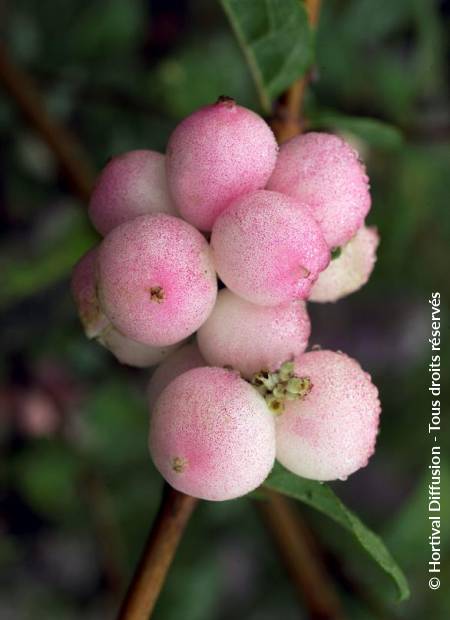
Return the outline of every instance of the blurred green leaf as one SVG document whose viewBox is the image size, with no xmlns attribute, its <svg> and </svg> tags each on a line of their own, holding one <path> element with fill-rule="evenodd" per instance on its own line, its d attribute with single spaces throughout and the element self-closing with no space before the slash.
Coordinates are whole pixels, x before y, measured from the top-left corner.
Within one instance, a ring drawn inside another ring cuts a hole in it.
<svg viewBox="0 0 450 620">
<path fill-rule="evenodd" d="M 220 0 L 245 55 L 256 85 L 263 109 L 270 113 L 272 100 L 278 96 L 297 79 L 302 77 L 312 62 L 313 38 L 304 4 L 296 0 L 284 0 L 280 2 L 276 0 Z"/>
<path fill-rule="evenodd" d="M 54 518 L 77 514 L 80 503 L 77 490 L 77 482 L 80 464 L 75 454 L 68 449 L 67 445 L 55 441 L 42 441 L 32 448 L 24 452 L 14 460 L 13 467 L 19 486 L 32 507 L 41 514 Z"/>
<path fill-rule="evenodd" d="M 85 216 L 82 212 L 77 212 L 58 232 L 58 236 L 47 245 L 39 248 L 39 252 L 30 252 L 26 258 L 23 257 L 24 251 L 22 245 L 20 255 L 16 256 L 7 248 L 0 257 L 0 268 L 2 275 L 2 287 L 0 293 L 0 308 L 4 308 L 38 292 L 60 280 L 69 273 L 75 263 L 87 249 L 93 245 L 96 236 L 89 225 Z"/>
<path fill-rule="evenodd" d="M 427 565 L 430 555 L 429 545 L 424 544 L 431 532 L 430 521 L 424 517 L 429 515 L 428 506 L 428 488 L 431 478 L 429 469 L 420 479 L 401 510 L 386 528 L 385 537 L 400 559 L 405 567 L 410 568 L 414 566 L 420 569 Z M 440 475 L 442 482 L 442 488 L 447 488 L 450 480 L 450 467 L 448 462 L 442 458 Z M 443 527 L 440 542 L 444 556 L 450 551 L 450 529 Z M 439 514 L 442 524 L 450 523 L 450 504 L 444 500 L 441 504 L 441 510 Z"/>
<path fill-rule="evenodd" d="M 240 51 L 232 34 L 220 35 L 213 33 L 208 37 L 204 37 L 201 41 L 195 40 L 161 61 L 155 71 L 149 73 L 145 80 L 147 101 L 156 97 L 164 106 L 164 110 L 176 118 L 182 118 L 206 103 L 213 103 L 221 94 L 232 97 L 247 107 L 254 107 L 257 103 L 253 86 L 243 65 Z M 214 63 L 210 62 L 214 57 Z"/>
<path fill-rule="evenodd" d="M 317 111 L 310 117 L 312 129 L 324 129 L 346 131 L 352 133 L 366 141 L 369 145 L 382 148 L 397 148 L 401 146 L 403 142 L 403 136 L 400 130 L 388 123 L 379 120 L 366 117 L 354 117 L 345 115 L 332 111 L 323 110 Z"/>
<path fill-rule="evenodd" d="M 104 57 L 111 54 L 119 56 L 136 46 L 142 31 L 145 19 L 143 3 L 133 0 L 124 3 L 120 0 L 97 1 L 89 3 L 78 18 L 69 34 L 73 45 L 75 54 L 79 54 L 83 57 Z"/>
<path fill-rule="evenodd" d="M 364 525 L 358 517 L 345 506 L 329 487 L 316 481 L 303 479 L 289 472 L 277 462 L 275 466 L 264 485 L 269 488 L 299 500 L 325 514 L 350 532 L 375 561 L 395 582 L 400 600 L 406 599 L 409 595 L 409 588 L 405 576 L 380 538 Z"/>
<path fill-rule="evenodd" d="M 105 381 L 92 392 L 92 396 L 85 404 L 85 411 L 86 431 L 84 437 L 84 450 L 91 455 L 92 459 L 104 467 L 120 472 L 126 465 L 140 463 L 148 463 L 149 470 L 151 466 L 147 448 L 147 435 L 148 417 L 143 396 L 121 378 L 111 377 L 109 381 Z"/>
</svg>

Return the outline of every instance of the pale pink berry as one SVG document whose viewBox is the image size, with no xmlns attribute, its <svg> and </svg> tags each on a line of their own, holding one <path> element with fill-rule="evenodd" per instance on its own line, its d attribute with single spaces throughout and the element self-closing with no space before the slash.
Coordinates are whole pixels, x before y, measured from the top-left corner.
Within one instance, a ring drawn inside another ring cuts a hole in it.
<svg viewBox="0 0 450 620">
<path fill-rule="evenodd" d="M 71 283 L 71 290 L 85 333 L 88 338 L 96 338 L 110 323 L 108 319 L 102 311 L 98 299 L 96 285 L 96 264 L 98 249 L 93 247 L 79 260 L 73 269 Z"/>
<path fill-rule="evenodd" d="M 158 364 L 170 353 L 176 349 L 177 345 L 162 347 L 153 347 L 133 340 L 122 335 L 110 322 L 101 309 L 97 293 L 96 275 L 98 248 L 93 248 L 86 253 L 74 268 L 72 279 L 72 290 L 86 334 L 89 338 L 93 338 L 112 353 L 121 363 L 138 367 L 147 367 Z"/>
<path fill-rule="evenodd" d="M 185 345 L 173 353 L 154 370 L 150 379 L 147 390 L 148 399 L 150 406 L 153 406 L 158 396 L 167 385 L 177 377 L 185 372 L 194 368 L 205 366 L 207 365 L 198 348 L 197 344 L 194 342 Z"/>
<path fill-rule="evenodd" d="M 320 302 L 333 302 L 360 289 L 368 280 L 376 263 L 376 252 L 379 241 L 379 236 L 376 228 L 363 226 L 349 242 L 343 247 L 339 256 L 332 260 L 326 270 L 321 273 L 312 288 L 309 297 L 309 301 Z"/>
<path fill-rule="evenodd" d="M 213 311 L 207 320 L 198 330 L 197 339 L 200 350 L 207 362 L 213 366 L 228 366 L 239 371 L 244 377 L 250 379 L 254 374 L 262 370 L 275 371 L 285 362 L 304 352 L 307 346 L 310 333 L 310 323 L 304 302 L 300 300 L 272 307 L 256 305 L 237 296 L 227 289 L 223 289 L 219 293 L 217 301 Z"/>
<path fill-rule="evenodd" d="M 231 99 L 221 98 L 216 104 L 203 107 L 186 118 L 177 126 L 169 140 L 166 159 L 169 187 L 178 210 L 184 218 L 199 229 L 210 231 L 217 217 L 234 199 L 265 186 L 274 168 L 277 154 L 277 145 L 272 131 L 262 118 L 250 110 L 239 106 Z"/>
<path fill-rule="evenodd" d="M 99 175 L 89 203 L 89 217 L 96 228 L 103 236 L 120 224 L 141 214 L 162 212 L 176 215 L 176 211 L 168 190 L 166 178 L 164 154 L 149 150 L 134 150 L 112 158 Z"/>
<path fill-rule="evenodd" d="M 360 161 L 357 153 L 350 145 L 340 138 L 332 134 L 312 132 L 294 137 L 281 146 L 275 169 L 266 188 L 284 193 L 308 205 L 321 228 L 330 248 L 341 246 L 350 240 L 362 225 L 371 205 L 368 179 L 364 166 Z"/>
<path fill-rule="evenodd" d="M 142 368 L 153 366 L 158 364 L 167 358 L 178 346 L 177 344 L 164 347 L 156 347 L 138 342 L 124 336 L 116 329 L 111 325 L 97 337 L 98 342 L 112 353 L 121 363 L 132 366 Z"/>
<path fill-rule="evenodd" d="M 343 480 L 360 468 L 365 466 L 374 451 L 379 422 L 380 406 L 377 389 L 373 384 L 370 377 L 357 362 L 344 354 L 328 351 L 311 351 L 295 359 L 294 371 L 297 376 L 309 378 L 312 386 L 308 394 L 300 399 L 285 402 L 284 410 L 277 419 L 276 425 L 277 459 L 288 469 L 299 476 L 322 481 L 339 479 Z"/>
<path fill-rule="evenodd" d="M 242 496 L 258 487 L 264 480 L 272 468 L 275 455 L 275 423 L 261 395 L 235 372 L 223 369 L 202 367 L 193 369 L 179 376 L 166 387 L 158 399 L 151 415 L 149 445 L 154 463 L 163 476 L 175 489 L 198 498 L 220 501 Z"/>
<path fill-rule="evenodd" d="M 217 293 L 217 283 L 209 246 L 202 234 L 181 219 L 164 214 L 140 216 L 121 225 L 109 233 L 100 245 L 98 261 L 99 295 L 102 308 L 114 326 L 128 338 L 154 346 L 165 346 L 179 342 L 197 330 L 209 315 L 214 305 Z"/>
<path fill-rule="evenodd" d="M 236 294 L 258 305 L 277 305 L 294 300 L 306 298 L 319 273 L 327 267 L 330 259 L 329 249 L 317 224 L 307 209 L 292 199 L 277 192 L 261 190 L 247 195 L 235 201 L 216 221 L 212 231 L 211 242 L 216 268 L 221 279 Z"/>
</svg>

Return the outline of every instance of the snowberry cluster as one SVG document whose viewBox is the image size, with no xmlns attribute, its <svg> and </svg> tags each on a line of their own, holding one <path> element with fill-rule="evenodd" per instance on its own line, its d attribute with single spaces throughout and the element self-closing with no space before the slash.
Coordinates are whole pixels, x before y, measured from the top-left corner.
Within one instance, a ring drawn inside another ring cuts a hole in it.
<svg viewBox="0 0 450 620">
<path fill-rule="evenodd" d="M 96 339 L 123 363 L 141 367 L 162 363 L 152 375 L 148 390 L 151 413 L 149 447 L 156 466 L 172 487 L 202 499 L 223 500 L 243 495 L 261 485 L 276 459 L 295 474 L 318 480 L 343 479 L 366 464 L 375 447 L 380 409 L 377 389 L 356 361 L 340 352 L 307 350 L 310 326 L 305 300 L 330 303 L 358 289 L 367 281 L 374 266 L 378 237 L 376 230 L 363 224 L 370 207 L 369 185 L 364 166 L 351 146 L 335 135 L 314 132 L 295 137 L 278 148 L 271 129 L 260 116 L 225 97 L 196 111 L 178 125 L 169 140 L 166 156 L 147 150 L 133 151 L 112 159 L 99 176 L 88 210 L 93 224 L 105 238 L 79 261 L 73 272 L 72 290 L 87 337 Z M 218 292 L 217 274 L 225 286 Z M 196 341 L 186 341 L 196 332 Z"/>
</svg>

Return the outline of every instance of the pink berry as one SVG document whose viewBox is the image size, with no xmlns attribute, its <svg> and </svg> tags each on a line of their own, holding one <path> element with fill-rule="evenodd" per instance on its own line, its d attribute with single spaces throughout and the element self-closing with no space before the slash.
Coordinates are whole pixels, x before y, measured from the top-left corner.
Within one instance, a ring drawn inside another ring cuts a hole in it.
<svg viewBox="0 0 450 620">
<path fill-rule="evenodd" d="M 330 259 L 329 249 L 317 224 L 307 209 L 290 198 L 277 192 L 260 190 L 236 200 L 216 221 L 212 231 L 211 242 L 217 271 L 225 284 L 235 293 L 251 302 L 261 305 L 277 305 L 298 299 L 306 298 L 319 273 L 327 267 Z"/>
<path fill-rule="evenodd" d="M 267 185 L 268 189 L 282 192 L 308 205 L 320 226 L 330 248 L 338 247 L 348 242 L 362 225 L 371 205 L 368 180 L 364 165 L 359 161 L 357 152 L 342 139 L 332 134 L 312 132 L 291 139 L 281 146 L 275 169 Z"/>
<path fill-rule="evenodd" d="M 277 154 L 277 146 L 273 133 L 263 119 L 252 111 L 237 105 L 232 99 L 222 98 L 215 104 L 203 107 L 186 118 L 177 126 L 169 140 L 166 161 L 169 187 L 179 211 L 184 218 L 199 229 L 209 231 L 220 213 L 236 198 L 265 186 L 274 168 Z"/>
<path fill-rule="evenodd" d="M 152 346 L 165 346 L 179 342 L 197 330 L 210 314 L 216 300 L 217 284 L 209 246 L 203 235 L 181 219 L 164 214 L 140 216 L 121 225 L 110 232 L 100 245 L 98 262 L 99 292 L 100 301 L 105 313 L 116 328 L 127 337 Z"/>
<path fill-rule="evenodd" d="M 175 489 L 198 498 L 220 501 L 241 496 L 253 490 L 262 483 L 272 468 L 275 454 L 275 427 L 274 420 L 263 399 L 253 387 L 239 377 L 238 373 L 224 369 L 203 367 L 193 369 L 179 376 L 166 387 L 158 399 L 151 415 L 149 446 L 154 463 L 163 476 Z"/>
<path fill-rule="evenodd" d="M 98 178 L 92 194 L 89 206 L 89 217 L 96 228 L 103 236 L 120 224 L 141 214 L 162 212 L 175 215 L 176 211 L 168 191 L 165 168 L 165 156 L 159 153 L 149 150 L 134 150 L 113 158 L 102 171 Z"/>
<path fill-rule="evenodd" d="M 308 377 L 312 384 L 311 391 L 301 400 L 286 401 L 284 410 L 277 419 L 276 428 L 277 458 L 287 469 L 302 477 L 324 481 L 338 479 L 343 480 L 366 464 L 374 451 L 379 422 L 380 406 L 377 389 L 357 362 L 344 354 L 327 351 L 311 351 L 295 359 L 294 370 L 298 377 Z"/>
<path fill-rule="evenodd" d="M 84 328 L 87 338 L 96 338 L 110 323 L 108 319 L 101 310 L 97 295 L 95 274 L 98 249 L 93 247 L 78 261 L 73 270 L 71 284 L 72 295 L 76 304 L 79 316 Z"/>
<path fill-rule="evenodd" d="M 376 260 L 376 250 L 379 243 L 379 236 L 375 227 L 370 228 L 363 226 L 349 242 L 343 247 L 340 255 L 331 261 L 327 269 L 320 274 L 318 279 L 313 286 L 308 301 L 321 302 L 333 302 L 360 289 L 368 280 L 373 270 Z"/>
<path fill-rule="evenodd" d="M 159 395 L 166 386 L 177 377 L 189 370 L 199 367 L 206 366 L 206 363 L 200 352 L 196 342 L 185 345 L 173 353 L 156 368 L 150 379 L 147 390 L 148 400 L 152 407 Z"/>
<path fill-rule="evenodd" d="M 116 329 L 112 325 L 101 309 L 97 293 L 96 273 L 97 265 L 98 248 L 93 248 L 86 253 L 74 268 L 72 279 L 72 290 L 86 334 L 89 338 L 93 338 L 112 353 L 121 363 L 138 367 L 147 367 L 158 364 L 170 353 L 176 349 L 176 345 L 161 347 L 154 347 L 137 342 L 124 336 Z"/>
<path fill-rule="evenodd" d="M 226 289 L 220 291 L 213 311 L 207 320 L 200 328 L 197 334 L 199 348 L 207 362 L 213 366 L 229 366 L 238 371 L 246 378 L 250 379 L 254 374 L 263 370 L 275 371 L 285 362 L 304 352 L 307 346 L 310 333 L 310 321 L 303 301 L 296 301 L 273 307 L 255 305 L 237 296 Z"/>
<path fill-rule="evenodd" d="M 155 347 L 138 342 L 124 336 L 116 329 L 112 325 L 100 334 L 97 339 L 99 343 L 111 352 L 115 356 L 117 360 L 124 364 L 141 368 L 150 367 L 158 364 L 167 358 L 172 352 L 176 350 L 177 345 L 173 345 L 164 347 Z"/>
</svg>

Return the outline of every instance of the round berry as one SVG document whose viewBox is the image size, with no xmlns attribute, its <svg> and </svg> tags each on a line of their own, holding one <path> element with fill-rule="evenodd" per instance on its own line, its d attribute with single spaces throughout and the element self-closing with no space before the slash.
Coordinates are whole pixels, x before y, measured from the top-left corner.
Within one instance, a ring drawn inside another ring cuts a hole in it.
<svg viewBox="0 0 450 620">
<path fill-rule="evenodd" d="M 368 280 L 373 270 L 376 260 L 376 252 L 379 241 L 379 236 L 376 228 L 362 227 L 356 234 L 342 249 L 339 255 L 331 261 L 326 270 L 321 273 L 312 288 L 309 297 L 309 301 L 320 302 L 333 302 L 360 289 Z"/>
<path fill-rule="evenodd" d="M 134 150 L 112 158 L 100 174 L 95 185 L 89 204 L 89 217 L 96 228 L 103 236 L 120 224 L 142 214 L 162 212 L 175 215 L 176 211 L 168 191 L 165 168 L 165 156 L 152 150 Z"/>
<path fill-rule="evenodd" d="M 111 324 L 102 311 L 98 299 L 96 287 L 96 264 L 98 252 L 98 248 L 92 248 L 78 261 L 73 269 L 71 283 L 71 290 L 85 333 L 88 338 L 95 338 L 106 328 Z"/>
<path fill-rule="evenodd" d="M 153 366 L 158 364 L 167 358 L 178 346 L 174 345 L 163 347 L 155 347 L 138 342 L 124 336 L 116 329 L 111 325 L 97 337 L 98 342 L 112 353 L 121 363 L 132 366 L 143 368 Z"/>
<path fill-rule="evenodd" d="M 197 339 L 200 350 L 207 362 L 213 366 L 228 366 L 240 372 L 244 377 L 249 379 L 256 373 L 262 370 L 274 371 L 280 367 L 283 362 L 303 353 L 307 346 L 310 333 L 310 321 L 303 301 L 296 301 L 272 307 L 256 305 L 237 296 L 227 289 L 223 289 L 219 293 L 217 301 L 213 311 L 207 320 L 200 328 L 197 334 Z"/>
<path fill-rule="evenodd" d="M 198 348 L 197 344 L 194 342 L 185 345 L 173 353 L 154 370 L 150 379 L 147 390 L 148 400 L 151 407 L 154 404 L 158 396 L 167 385 L 177 377 L 185 372 L 194 368 L 205 366 L 207 365 Z"/>
<path fill-rule="evenodd" d="M 154 347 L 134 341 L 124 336 L 116 329 L 112 325 L 101 309 L 97 293 L 96 275 L 98 248 L 93 248 L 86 253 L 74 268 L 72 279 L 72 290 L 86 334 L 89 338 L 93 338 L 112 353 L 121 363 L 138 367 L 148 367 L 159 363 L 170 353 L 176 349 L 176 345 L 164 347 Z"/>
<path fill-rule="evenodd" d="M 253 387 L 239 377 L 238 373 L 224 369 L 203 367 L 193 369 L 179 376 L 165 388 L 158 399 L 151 415 L 149 445 L 154 463 L 163 476 L 175 489 L 198 498 L 217 501 L 230 499 L 241 496 L 253 490 L 262 483 L 272 468 L 275 454 L 275 429 L 274 420 L 263 399 Z"/>
<path fill-rule="evenodd" d="M 265 186 L 274 168 L 277 154 L 277 145 L 272 131 L 262 118 L 250 110 L 239 106 L 231 99 L 221 98 L 216 104 L 203 107 L 186 118 L 177 126 L 169 140 L 166 161 L 169 187 L 177 207 L 182 216 L 193 225 L 202 230 L 210 231 L 217 217 L 234 199 Z"/>
<path fill-rule="evenodd" d="M 105 313 L 116 328 L 127 337 L 152 346 L 165 346 L 179 342 L 197 330 L 209 315 L 214 305 L 217 293 L 217 283 L 209 246 L 203 235 L 181 219 L 164 214 L 140 216 L 121 225 L 110 232 L 100 245 L 98 261 L 99 291 L 100 301 Z"/>
<path fill-rule="evenodd" d="M 286 402 L 283 410 L 276 422 L 277 459 L 288 469 L 299 476 L 322 481 L 338 479 L 343 480 L 366 464 L 374 451 L 379 422 L 380 406 L 377 389 L 373 384 L 370 377 L 357 362 L 344 354 L 328 351 L 311 351 L 295 359 L 294 369 L 296 376 L 310 379 L 311 389 L 303 398 Z"/>
<path fill-rule="evenodd" d="M 212 231 L 211 242 L 216 268 L 222 281 L 236 294 L 258 305 L 277 305 L 298 299 L 306 298 L 319 273 L 327 267 L 330 259 L 329 250 L 318 225 L 307 209 L 290 198 L 277 192 L 261 190 L 237 199 L 216 221 Z"/>
<path fill-rule="evenodd" d="M 353 237 L 356 232 L 362 225 L 371 205 L 368 179 L 364 166 L 358 158 L 358 154 L 347 142 L 332 134 L 312 132 L 292 138 L 281 146 L 275 169 L 266 188 L 284 193 L 308 205 L 320 226 L 330 248 L 342 246 Z"/>
</svg>

